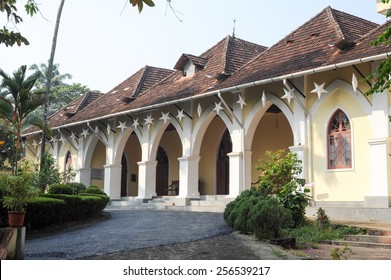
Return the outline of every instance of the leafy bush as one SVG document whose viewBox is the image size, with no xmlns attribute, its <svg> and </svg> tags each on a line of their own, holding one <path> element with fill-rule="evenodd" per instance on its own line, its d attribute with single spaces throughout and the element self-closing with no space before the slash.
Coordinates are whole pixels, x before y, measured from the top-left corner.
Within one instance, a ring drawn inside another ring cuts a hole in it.
<svg viewBox="0 0 391 280">
<path fill-rule="evenodd" d="M 270 196 L 265 196 L 259 191 L 255 189 L 243 191 L 236 199 L 228 204 L 224 212 L 224 218 L 229 226 L 243 233 L 253 233 L 256 237 L 264 239 L 265 238 L 276 238 L 282 236 L 282 229 L 292 225 L 291 211 L 280 205 L 278 200 Z"/>
<path fill-rule="evenodd" d="M 291 211 L 281 206 L 277 199 L 269 196 L 267 197 L 261 197 L 255 205 L 251 209 L 249 213 L 248 224 L 248 228 L 251 228 L 254 234 L 257 238 L 262 239 L 278 238 L 282 236 L 283 229 L 291 227 L 293 222 L 292 217 Z"/>
<path fill-rule="evenodd" d="M 85 191 L 85 193 L 94 194 L 105 194 L 98 186 L 92 185 L 88 187 Z"/>
<path fill-rule="evenodd" d="M 82 183 L 73 182 L 71 183 L 67 183 L 67 185 L 71 186 L 73 190 L 73 194 L 78 194 L 84 192 L 85 192 L 86 188 L 86 185 Z"/>
<path fill-rule="evenodd" d="M 51 186 L 50 185 L 48 192 L 50 194 L 61 194 L 72 195 L 73 193 L 73 188 L 71 186 L 63 184 L 55 184 Z"/>
<path fill-rule="evenodd" d="M 44 158 L 44 165 L 42 169 L 43 170 L 38 171 L 38 167 L 37 165 L 34 180 L 34 186 L 35 186 L 41 189 L 41 192 L 45 192 L 49 185 L 50 186 L 55 184 L 59 184 L 61 181 L 61 175 L 55 163 L 55 161 L 53 157 L 50 153 L 46 152 L 45 151 Z"/>
<path fill-rule="evenodd" d="M 279 150 L 275 152 L 270 151 L 266 152 L 266 160 L 262 161 L 257 167 L 257 169 L 262 171 L 262 173 L 258 178 L 258 184 L 257 188 L 265 195 L 275 195 L 282 205 L 292 211 L 292 216 L 294 220 L 294 226 L 298 226 L 305 221 L 305 209 L 308 205 L 310 197 L 306 194 L 310 191 L 304 187 L 305 183 L 305 180 L 299 177 L 302 172 L 301 162 L 293 152 L 287 152 L 284 150 Z"/>
<path fill-rule="evenodd" d="M 67 212 L 65 200 L 51 198 L 47 197 L 38 197 L 27 204 L 26 220 L 25 222 L 31 230 L 39 227 L 56 225 L 65 221 L 63 213 Z"/>
</svg>

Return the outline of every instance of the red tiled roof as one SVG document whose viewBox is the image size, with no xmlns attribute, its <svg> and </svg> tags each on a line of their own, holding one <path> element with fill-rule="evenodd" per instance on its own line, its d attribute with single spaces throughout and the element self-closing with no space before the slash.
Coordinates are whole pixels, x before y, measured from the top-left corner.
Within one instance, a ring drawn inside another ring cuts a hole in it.
<svg viewBox="0 0 391 280">
<path fill-rule="evenodd" d="M 260 55 L 240 69 L 233 76 L 216 86 L 216 89 L 226 88 L 237 85 L 249 83 L 260 80 L 268 79 L 312 69 L 332 64 L 338 61 L 347 61 L 349 56 L 345 55 L 351 52 L 351 49 L 343 50 L 338 49 L 335 45 L 339 44 L 343 39 L 348 42 L 357 41 L 379 25 L 352 15 L 335 10 L 328 7 L 327 8 Z M 354 49 L 355 42 L 349 46 Z M 367 51 L 364 49 L 362 55 L 366 55 Z M 377 52 L 383 51 L 377 48 Z"/>
<path fill-rule="evenodd" d="M 259 45 L 233 37 L 228 36 L 206 51 L 198 56 L 183 54 L 176 64 L 176 69 L 181 69 L 188 59 L 201 68 L 193 75 L 184 77 L 181 71 L 176 71 L 146 66 L 137 72 L 128 79 L 103 96 L 68 119 L 61 119 L 51 118 L 50 123 L 53 127 L 107 116 L 179 99 L 197 95 L 217 89 L 221 89 L 273 78 L 309 70 L 342 62 L 350 61 L 360 58 L 390 52 L 391 46 L 382 46 L 374 47 L 369 44 L 383 31 L 387 28 L 388 24 L 381 26 L 358 17 L 326 7 L 324 10 L 268 49 Z"/>
</svg>

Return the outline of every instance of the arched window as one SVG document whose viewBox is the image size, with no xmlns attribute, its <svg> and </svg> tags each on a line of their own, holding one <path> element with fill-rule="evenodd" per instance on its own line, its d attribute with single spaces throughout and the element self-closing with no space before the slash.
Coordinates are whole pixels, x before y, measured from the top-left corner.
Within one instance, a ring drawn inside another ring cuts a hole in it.
<svg viewBox="0 0 391 280">
<path fill-rule="evenodd" d="M 331 119 L 328 128 L 328 169 L 337 169 L 350 168 L 352 167 L 351 144 L 351 126 L 348 118 L 342 110 L 338 109 Z"/>
<path fill-rule="evenodd" d="M 70 151 L 68 151 L 66 155 L 65 160 L 64 170 L 65 172 L 70 168 L 72 167 L 72 155 Z"/>
</svg>

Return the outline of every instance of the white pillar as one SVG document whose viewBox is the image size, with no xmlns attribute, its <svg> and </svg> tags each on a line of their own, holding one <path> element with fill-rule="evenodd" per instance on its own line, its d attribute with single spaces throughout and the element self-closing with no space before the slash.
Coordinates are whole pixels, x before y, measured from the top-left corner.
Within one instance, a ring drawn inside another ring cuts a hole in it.
<svg viewBox="0 0 391 280">
<path fill-rule="evenodd" d="M 297 146 L 293 146 L 289 147 L 289 150 L 294 153 L 296 153 L 298 160 L 300 160 L 302 163 L 302 172 L 299 176 L 304 179 L 308 180 L 308 149 L 306 145 L 299 145 Z"/>
<path fill-rule="evenodd" d="M 391 166 L 389 152 L 390 154 L 389 143 L 389 138 L 382 138 L 380 139 L 372 139 L 369 141 L 371 157 L 371 187 L 369 195 L 365 197 L 365 207 L 380 208 L 388 208 L 391 204 L 391 199 L 390 176 L 389 171 Z"/>
<path fill-rule="evenodd" d="M 389 152 L 390 153 L 389 143 L 390 141 L 389 134 L 390 136 L 390 124 L 388 118 L 389 102 L 388 95 L 388 91 L 380 93 L 376 93 L 372 95 L 372 114 L 371 118 L 372 132 L 372 136 L 369 140 L 371 161 L 369 165 L 371 169 L 371 187 L 368 194 L 364 199 L 364 203 L 366 207 L 374 207 L 379 208 L 391 206 L 391 191 L 390 168 L 391 168 Z"/>
<path fill-rule="evenodd" d="M 104 165 L 104 191 L 110 198 L 111 199 L 120 199 L 121 191 L 121 177 L 122 165 L 113 164 L 111 165 Z"/>
<path fill-rule="evenodd" d="M 179 186 L 179 194 L 176 199 L 178 205 L 186 205 L 188 199 L 195 198 L 200 198 L 199 187 L 199 164 L 200 156 L 190 156 L 186 157 L 177 158 L 180 162 Z"/>
<path fill-rule="evenodd" d="M 238 196 L 243 189 L 243 156 L 242 158 L 243 153 L 241 152 L 232 152 L 228 154 L 229 158 L 229 194 L 226 198 L 234 198 Z"/>
<path fill-rule="evenodd" d="M 252 166 L 252 151 L 247 151 L 247 150 L 243 153 L 244 171 L 244 175 L 243 173 L 244 179 L 244 183 L 243 190 L 248 189 L 250 189 L 252 185 L 252 172 L 255 168 L 256 167 Z"/>
<path fill-rule="evenodd" d="M 140 161 L 142 162 L 138 162 L 139 168 L 139 178 L 138 195 L 135 200 L 139 200 L 143 201 L 145 199 L 150 199 L 154 196 L 156 196 L 156 173 L 157 161 Z"/>
<path fill-rule="evenodd" d="M 91 168 L 81 168 L 78 170 L 76 170 L 77 175 L 76 176 L 76 181 L 77 181 L 86 185 L 87 187 L 91 185 Z"/>
</svg>

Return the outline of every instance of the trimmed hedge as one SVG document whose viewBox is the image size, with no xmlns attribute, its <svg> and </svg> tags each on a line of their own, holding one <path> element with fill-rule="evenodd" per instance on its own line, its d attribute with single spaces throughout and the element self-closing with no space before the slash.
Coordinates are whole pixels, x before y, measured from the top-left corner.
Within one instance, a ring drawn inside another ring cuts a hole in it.
<svg viewBox="0 0 391 280">
<path fill-rule="evenodd" d="M 85 191 L 85 193 L 91 194 L 95 194 L 106 195 L 99 187 L 92 185 L 93 186 L 89 186 Z"/>
<path fill-rule="evenodd" d="M 76 195 L 85 191 L 87 187 L 86 186 L 86 185 L 82 183 L 73 182 L 71 183 L 67 183 L 67 185 L 71 186 L 73 190 L 73 194 L 77 194 Z"/>
<path fill-rule="evenodd" d="M 38 197 L 27 204 L 26 211 L 25 225 L 26 225 L 30 228 L 37 228 L 45 226 L 49 226 L 61 223 L 65 221 L 62 214 L 67 210 L 66 204 L 64 200 L 46 197 Z"/>
<path fill-rule="evenodd" d="M 73 188 L 69 185 L 63 184 L 55 184 L 51 186 L 50 187 L 48 191 L 49 194 L 61 194 L 72 195 L 74 192 Z"/>
</svg>

